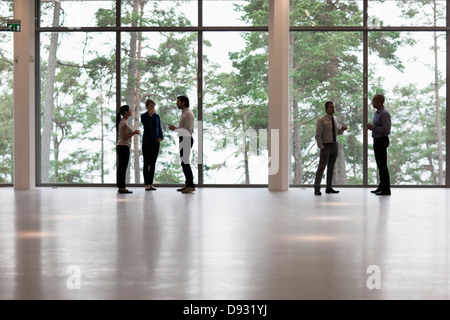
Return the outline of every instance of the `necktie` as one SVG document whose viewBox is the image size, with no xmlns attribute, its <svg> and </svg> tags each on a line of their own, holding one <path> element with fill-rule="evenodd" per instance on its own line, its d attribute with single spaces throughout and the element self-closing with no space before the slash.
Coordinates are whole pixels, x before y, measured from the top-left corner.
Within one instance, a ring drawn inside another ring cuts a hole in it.
<svg viewBox="0 0 450 320">
<path fill-rule="evenodd" d="M 332 123 L 333 139 L 333 143 L 337 142 L 336 141 L 336 136 L 335 125 L 334 116 L 332 116 Z"/>
</svg>

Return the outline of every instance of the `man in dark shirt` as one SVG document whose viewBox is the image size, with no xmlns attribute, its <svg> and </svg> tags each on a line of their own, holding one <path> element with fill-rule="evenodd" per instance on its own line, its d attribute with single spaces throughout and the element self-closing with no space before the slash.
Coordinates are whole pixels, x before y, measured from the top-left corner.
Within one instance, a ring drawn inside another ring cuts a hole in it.
<svg viewBox="0 0 450 320">
<path fill-rule="evenodd" d="M 380 94 L 376 94 L 373 98 L 372 103 L 373 107 L 377 110 L 374 115 L 373 122 L 367 124 L 367 129 L 372 131 L 374 153 L 379 173 L 379 185 L 377 189 L 372 191 L 371 192 L 377 195 L 391 195 L 389 170 L 387 164 L 387 149 L 389 145 L 389 135 L 391 131 L 391 119 L 389 113 L 384 107 L 385 97 Z"/>
</svg>

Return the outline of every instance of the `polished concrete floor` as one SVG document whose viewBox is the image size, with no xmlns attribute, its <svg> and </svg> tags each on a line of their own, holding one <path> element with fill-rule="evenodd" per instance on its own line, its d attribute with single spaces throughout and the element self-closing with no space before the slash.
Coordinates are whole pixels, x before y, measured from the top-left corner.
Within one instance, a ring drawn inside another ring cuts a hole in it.
<svg viewBox="0 0 450 320">
<path fill-rule="evenodd" d="M 374 196 L 366 188 L 340 188 L 341 194 L 314 196 L 312 188 L 292 188 L 286 192 L 271 192 L 263 188 L 198 188 L 195 194 L 180 194 L 173 188 L 160 188 L 156 191 L 145 192 L 143 188 L 131 188 L 135 193 L 128 195 L 117 194 L 115 188 L 40 188 L 30 191 L 16 191 L 12 188 L 0 188 L 0 299 L 90 299 L 229 300 L 376 299 L 450 299 L 450 189 L 395 188 L 391 197 Z"/>
</svg>

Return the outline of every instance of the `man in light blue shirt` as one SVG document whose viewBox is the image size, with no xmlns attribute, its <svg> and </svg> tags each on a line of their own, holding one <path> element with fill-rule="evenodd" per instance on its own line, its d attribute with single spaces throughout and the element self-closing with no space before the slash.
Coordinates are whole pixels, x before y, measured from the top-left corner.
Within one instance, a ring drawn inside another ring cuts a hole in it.
<svg viewBox="0 0 450 320">
<path fill-rule="evenodd" d="M 379 185 L 377 189 L 372 191 L 371 192 L 377 195 L 391 195 L 389 170 L 387 164 L 387 149 L 389 145 L 389 135 L 391 131 L 391 119 L 389 113 L 384 107 L 385 97 L 380 94 L 376 94 L 373 98 L 372 103 L 373 107 L 377 110 L 374 115 L 373 122 L 367 124 L 367 129 L 372 131 L 374 153 L 379 173 Z"/>
</svg>

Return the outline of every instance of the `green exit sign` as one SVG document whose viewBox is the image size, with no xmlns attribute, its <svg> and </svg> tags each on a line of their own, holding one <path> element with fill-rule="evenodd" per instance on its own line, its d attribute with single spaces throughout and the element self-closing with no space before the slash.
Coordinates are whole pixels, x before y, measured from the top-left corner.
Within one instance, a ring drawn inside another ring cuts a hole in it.
<svg viewBox="0 0 450 320">
<path fill-rule="evenodd" d="M 16 20 L 8 19 L 7 22 L 7 27 L 6 31 L 16 32 L 20 32 L 20 28 L 21 20 Z"/>
</svg>

